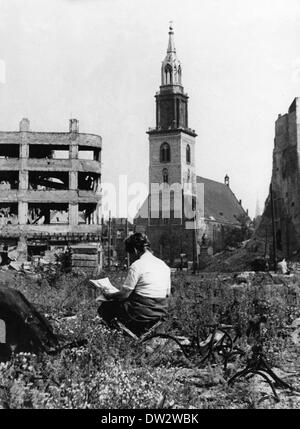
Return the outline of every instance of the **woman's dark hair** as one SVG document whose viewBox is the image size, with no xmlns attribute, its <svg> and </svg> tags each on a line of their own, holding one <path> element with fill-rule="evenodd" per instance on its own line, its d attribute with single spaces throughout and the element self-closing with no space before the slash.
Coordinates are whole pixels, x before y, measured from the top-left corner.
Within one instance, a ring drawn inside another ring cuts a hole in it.
<svg viewBox="0 0 300 429">
<path fill-rule="evenodd" d="M 135 248 L 138 252 L 142 252 L 149 248 L 151 244 L 146 234 L 142 233 L 135 233 L 131 235 L 125 240 L 125 244 L 126 252 L 129 253 L 133 253 Z"/>
</svg>

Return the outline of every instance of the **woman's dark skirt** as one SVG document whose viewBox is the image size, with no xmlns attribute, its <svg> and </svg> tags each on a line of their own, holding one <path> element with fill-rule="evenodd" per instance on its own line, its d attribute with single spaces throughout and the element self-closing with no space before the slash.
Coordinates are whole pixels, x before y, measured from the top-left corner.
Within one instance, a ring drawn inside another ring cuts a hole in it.
<svg viewBox="0 0 300 429">
<path fill-rule="evenodd" d="M 167 312 L 168 302 L 167 298 L 151 298 L 132 293 L 127 300 L 119 302 L 117 301 L 108 301 L 103 303 L 98 309 L 98 313 L 109 325 L 114 319 L 118 319 L 121 322 L 133 332 L 139 335 L 149 329 L 166 315 Z"/>
</svg>

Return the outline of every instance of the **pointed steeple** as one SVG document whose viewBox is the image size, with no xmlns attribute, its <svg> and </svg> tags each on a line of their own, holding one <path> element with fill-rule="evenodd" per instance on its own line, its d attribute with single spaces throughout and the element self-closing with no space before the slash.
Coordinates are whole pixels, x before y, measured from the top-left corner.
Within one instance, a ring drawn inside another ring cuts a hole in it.
<svg viewBox="0 0 300 429">
<path fill-rule="evenodd" d="M 166 56 L 161 67 L 161 84 L 159 90 L 155 95 L 156 101 L 156 125 L 155 129 L 149 131 L 149 136 L 151 133 L 172 132 L 175 130 L 180 130 L 196 138 L 196 133 L 188 127 L 188 95 L 184 91 L 181 78 L 181 64 L 177 57 L 175 47 L 173 26 L 169 25 L 169 38 Z"/>
<path fill-rule="evenodd" d="M 182 85 L 181 78 L 181 64 L 177 57 L 174 39 L 174 33 L 172 24 L 170 24 L 169 29 L 169 38 L 167 52 L 165 59 L 162 63 L 161 74 L 161 82 L 162 86 L 169 85 Z"/>
<path fill-rule="evenodd" d="M 176 51 L 174 39 L 174 34 L 173 27 L 172 23 L 170 23 L 169 30 L 169 40 L 168 44 L 167 53 L 172 53 L 176 54 Z"/>
</svg>

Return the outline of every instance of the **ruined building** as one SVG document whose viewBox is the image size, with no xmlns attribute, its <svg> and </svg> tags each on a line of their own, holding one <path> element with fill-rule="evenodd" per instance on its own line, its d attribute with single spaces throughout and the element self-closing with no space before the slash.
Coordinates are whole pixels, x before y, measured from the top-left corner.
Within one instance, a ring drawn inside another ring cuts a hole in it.
<svg viewBox="0 0 300 429">
<path fill-rule="evenodd" d="M 275 125 L 275 135 L 273 155 L 273 166 L 271 184 L 272 191 L 266 201 L 263 215 L 255 235 L 256 240 L 259 244 L 261 253 L 273 253 L 273 237 L 279 257 L 284 256 L 288 258 L 299 257 L 300 241 L 300 161 L 299 157 L 300 149 L 300 98 L 296 98 L 291 105 L 287 114 L 279 115 Z M 272 211 L 274 221 L 272 223 Z"/>
<path fill-rule="evenodd" d="M 225 248 L 227 231 L 241 227 L 240 218 L 248 216 L 230 188 L 229 178 L 227 174 L 223 183 L 197 176 L 196 171 L 195 145 L 197 135 L 195 131 L 189 127 L 188 114 L 188 96 L 185 92 L 182 81 L 182 67 L 176 53 L 173 28 L 170 26 L 167 53 L 161 67 L 161 83 L 159 91 L 155 94 L 156 102 L 156 127 L 148 129 L 149 141 L 149 196 L 139 211 L 135 219 L 136 231 L 145 231 L 149 235 L 152 246 L 156 254 L 172 264 L 184 254 L 190 260 L 195 260 L 195 251 L 199 255 L 203 250 L 211 254 Z M 185 209 L 188 204 L 194 206 L 197 184 L 202 185 L 204 193 L 204 211 L 202 215 L 202 221 L 197 223 L 196 231 L 188 228 Z M 179 184 L 182 200 L 179 204 L 179 209 L 175 207 L 174 194 L 170 193 L 170 214 L 167 218 L 164 214 L 163 191 L 175 184 Z M 153 183 L 159 185 L 159 209 L 153 210 L 153 196 L 155 191 L 151 187 Z M 190 200 L 187 194 L 191 194 Z"/>
<path fill-rule="evenodd" d="M 0 245 L 5 246 L 18 246 L 18 250 L 24 259 L 45 249 L 54 246 L 62 246 L 85 242 L 99 242 L 101 229 L 100 218 L 101 151 L 102 139 L 98 135 L 79 133 L 79 124 L 77 119 L 71 119 L 69 123 L 69 132 L 36 132 L 30 130 L 30 124 L 28 119 L 21 119 L 19 132 L 0 132 Z"/>
</svg>

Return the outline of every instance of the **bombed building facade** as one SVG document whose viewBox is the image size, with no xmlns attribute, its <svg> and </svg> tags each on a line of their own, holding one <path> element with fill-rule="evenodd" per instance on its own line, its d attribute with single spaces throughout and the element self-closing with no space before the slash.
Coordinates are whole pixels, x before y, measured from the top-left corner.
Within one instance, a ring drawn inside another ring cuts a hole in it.
<svg viewBox="0 0 300 429">
<path fill-rule="evenodd" d="M 287 113 L 283 115 L 279 115 L 275 124 L 275 134 L 273 156 L 273 163 L 270 193 L 265 204 L 265 209 L 255 235 L 256 241 L 260 242 L 261 252 L 273 254 L 273 242 L 279 255 L 288 258 L 300 257 L 300 171 L 300 98 L 296 98 L 292 103 Z"/>
<path fill-rule="evenodd" d="M 228 230 L 241 228 L 240 218 L 247 218 L 247 214 L 231 190 L 228 176 L 226 175 L 223 183 L 204 178 L 196 175 L 196 163 L 195 148 L 197 133 L 189 127 L 188 114 L 188 96 L 185 92 L 182 82 L 182 66 L 176 55 L 173 28 L 170 26 L 167 53 L 161 67 L 161 83 L 159 91 L 155 94 L 156 102 L 156 127 L 148 129 L 149 141 L 149 195 L 139 211 L 134 221 L 137 231 L 143 231 L 148 234 L 154 251 L 159 256 L 172 264 L 183 255 L 189 260 L 196 260 L 202 252 L 212 254 L 223 249 L 226 244 L 226 234 Z M 192 210 L 195 205 L 198 185 L 202 186 L 203 192 L 201 205 L 203 209 L 191 228 L 191 218 L 186 217 L 186 212 Z M 163 194 L 165 189 L 174 189 L 174 185 L 179 185 L 180 195 L 176 199 L 180 200 L 176 207 L 174 192 L 169 192 L 169 210 L 165 210 Z M 159 201 L 155 210 L 152 203 L 155 199 Z M 186 210 L 189 205 L 190 209 Z"/>
<path fill-rule="evenodd" d="M 85 242 L 99 242 L 101 237 L 100 213 L 101 201 L 101 157 L 102 139 L 98 135 L 79 133 L 79 121 L 72 118 L 69 123 L 69 132 L 39 132 L 31 131 L 29 119 L 21 119 L 19 131 L 15 132 L 0 132 L 0 246 L 16 246 L 23 259 L 44 249 L 53 246 L 62 246 Z"/>
</svg>

